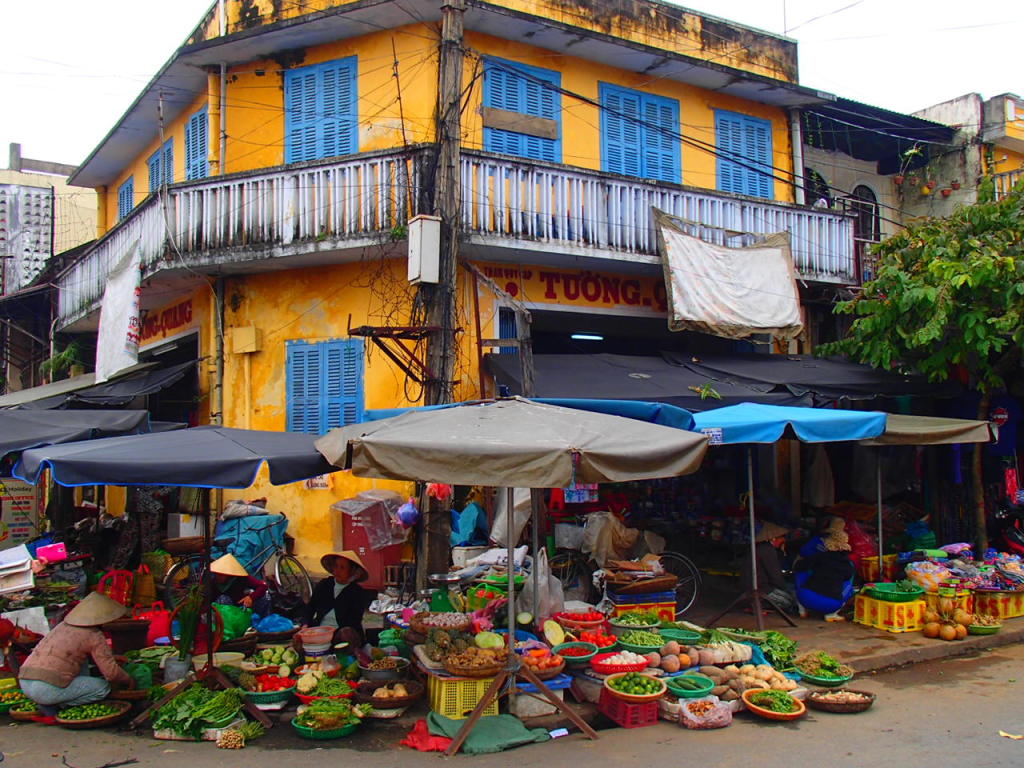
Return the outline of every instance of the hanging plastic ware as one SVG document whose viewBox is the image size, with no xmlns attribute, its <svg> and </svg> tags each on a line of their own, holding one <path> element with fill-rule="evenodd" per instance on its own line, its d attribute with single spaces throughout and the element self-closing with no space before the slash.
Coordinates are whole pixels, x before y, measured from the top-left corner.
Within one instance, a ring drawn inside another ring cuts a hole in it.
<svg viewBox="0 0 1024 768">
<path fill-rule="evenodd" d="M 406 528 L 410 528 L 416 525 L 420 518 L 420 512 L 417 508 L 412 498 L 411 498 L 397 510 L 396 515 L 400 523 Z"/>
<path fill-rule="evenodd" d="M 450 485 L 439 483 L 432 483 L 427 485 L 427 495 L 440 501 L 444 502 L 451 498 L 453 494 L 453 487 Z"/>
</svg>

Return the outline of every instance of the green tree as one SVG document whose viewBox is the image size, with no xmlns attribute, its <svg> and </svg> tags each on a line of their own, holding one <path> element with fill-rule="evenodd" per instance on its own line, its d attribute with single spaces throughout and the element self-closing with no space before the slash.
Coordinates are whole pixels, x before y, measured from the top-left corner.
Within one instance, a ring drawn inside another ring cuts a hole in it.
<svg viewBox="0 0 1024 768">
<path fill-rule="evenodd" d="M 998 201 L 994 199 L 992 179 L 985 179 L 979 190 L 979 203 L 958 208 L 950 217 L 921 220 L 874 247 L 878 262 L 875 280 L 866 283 L 857 298 L 837 305 L 834 312 L 856 316 L 847 338 L 821 347 L 820 354 L 843 354 L 878 368 L 916 370 L 935 381 L 947 380 L 959 366 L 969 374 L 971 384 L 980 394 L 978 418 L 987 420 L 991 393 L 1006 386 L 1007 376 L 1020 365 L 1024 328 L 1024 183 Z M 981 449 L 973 451 L 973 485 L 977 547 L 987 547 Z"/>
</svg>

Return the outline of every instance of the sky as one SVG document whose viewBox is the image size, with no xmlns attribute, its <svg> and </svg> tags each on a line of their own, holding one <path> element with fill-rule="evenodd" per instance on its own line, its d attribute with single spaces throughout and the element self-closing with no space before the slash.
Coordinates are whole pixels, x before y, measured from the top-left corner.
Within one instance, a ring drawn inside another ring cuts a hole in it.
<svg viewBox="0 0 1024 768">
<path fill-rule="evenodd" d="M 691 0 L 678 5 L 777 34 L 787 34 L 799 42 L 800 83 L 844 97 L 906 113 L 974 91 L 986 98 L 1007 92 L 1024 93 L 1024 71 L 1020 66 L 1020 40 L 1024 31 L 1024 4 L 1017 0 L 989 0 L 976 6 L 986 12 L 976 17 L 965 13 L 973 5 L 959 0 Z M 81 163 L 120 117 L 155 72 L 190 33 L 211 4 L 211 0 L 49 0 L 45 2 L 4 2 L 4 43 L 0 48 L 0 88 L 6 100 L 0 118 L 0 166 L 6 167 L 6 146 L 12 142 L 22 143 L 22 156 L 71 164 Z"/>
</svg>

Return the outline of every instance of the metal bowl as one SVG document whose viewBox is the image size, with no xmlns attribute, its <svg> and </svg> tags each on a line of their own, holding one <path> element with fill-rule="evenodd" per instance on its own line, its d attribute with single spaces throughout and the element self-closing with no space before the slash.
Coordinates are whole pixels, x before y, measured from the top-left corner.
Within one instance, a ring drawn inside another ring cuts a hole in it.
<svg viewBox="0 0 1024 768">
<path fill-rule="evenodd" d="M 409 668 L 409 660 L 397 657 L 395 659 L 398 665 L 395 669 L 372 670 L 361 665 L 359 667 L 362 678 L 369 681 L 379 681 L 384 682 L 397 681 L 403 679 L 407 676 Z"/>
</svg>

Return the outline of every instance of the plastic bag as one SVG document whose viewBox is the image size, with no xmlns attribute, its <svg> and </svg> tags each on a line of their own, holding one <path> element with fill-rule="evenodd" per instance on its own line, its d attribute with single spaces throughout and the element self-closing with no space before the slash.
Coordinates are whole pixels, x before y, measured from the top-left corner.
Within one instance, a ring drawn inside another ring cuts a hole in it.
<svg viewBox="0 0 1024 768">
<path fill-rule="evenodd" d="M 726 727 L 731 724 L 733 715 L 731 708 L 714 695 L 695 699 L 680 699 L 681 710 L 680 717 L 680 724 L 689 729 L 696 730 L 705 730 Z M 703 707 L 703 702 L 713 705 L 709 708 Z M 699 715 L 703 708 L 707 710 Z"/>
<path fill-rule="evenodd" d="M 223 636 L 222 641 L 226 642 L 241 637 L 252 625 L 252 610 L 243 607 L 230 605 L 215 604 L 214 608 L 219 612 L 223 622 Z"/>
<path fill-rule="evenodd" d="M 548 617 L 562 610 L 564 605 L 564 596 L 561 581 L 550 572 L 546 550 L 542 548 L 534 558 L 533 567 L 536 571 L 537 587 L 537 617 Z M 517 605 L 522 610 L 533 610 L 535 575 L 531 573 L 523 587 L 521 598 L 517 598 Z"/>
<path fill-rule="evenodd" d="M 258 632 L 270 633 L 291 631 L 295 626 L 290 619 L 275 613 L 254 620 L 253 625 Z"/>
</svg>

